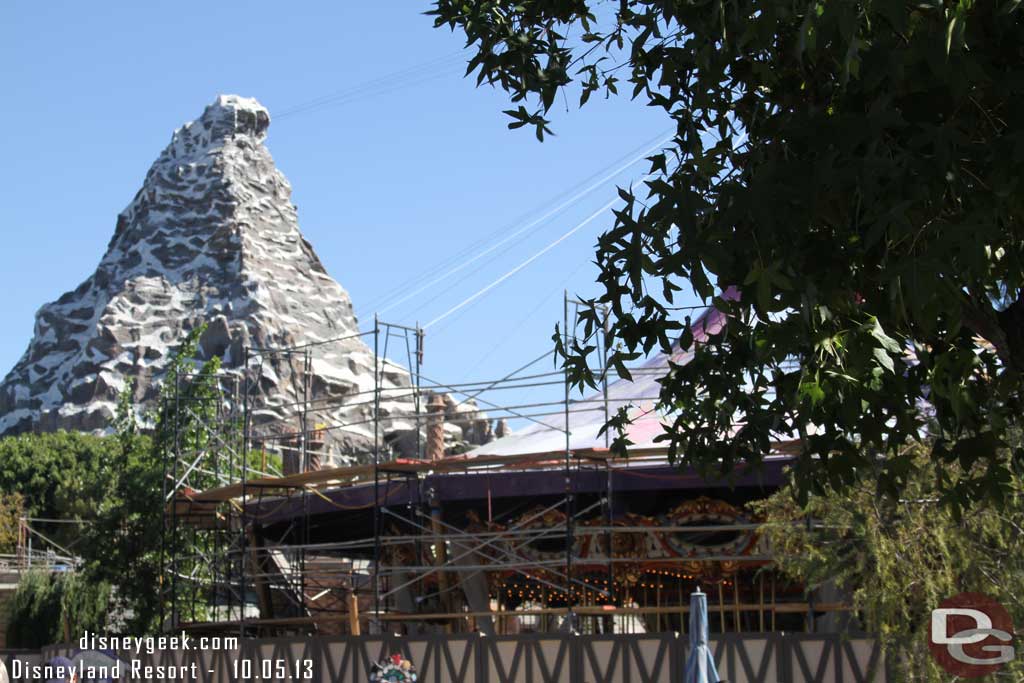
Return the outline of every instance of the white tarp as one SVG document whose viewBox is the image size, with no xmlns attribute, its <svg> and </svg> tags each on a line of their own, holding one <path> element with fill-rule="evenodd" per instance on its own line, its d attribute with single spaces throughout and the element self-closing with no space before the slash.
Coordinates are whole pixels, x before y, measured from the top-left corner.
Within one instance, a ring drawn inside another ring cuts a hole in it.
<svg viewBox="0 0 1024 683">
<path fill-rule="evenodd" d="M 653 439 L 664 432 L 664 417 L 655 409 L 660 392 L 658 380 L 669 370 L 669 360 L 676 364 L 684 364 L 692 355 L 692 349 L 678 349 L 670 356 L 660 352 L 635 369 L 632 380 L 618 379 L 607 386 L 607 414 L 612 417 L 622 407 L 626 406 L 633 423 L 627 429 L 628 438 L 635 444 L 630 448 L 655 448 L 664 446 Z M 490 455 L 518 455 L 561 451 L 567 447 L 564 429 L 566 418 L 564 410 L 540 417 L 528 426 L 509 435 L 478 447 L 468 453 L 467 457 Z M 568 421 L 570 433 L 568 447 L 577 451 L 606 448 L 615 435 L 599 433 L 606 420 L 605 392 L 599 391 L 579 401 L 570 401 Z M 692 325 L 695 343 L 700 343 L 719 331 L 725 323 L 725 315 L 711 306 Z M 736 295 L 728 292 L 723 296 L 731 298 Z"/>
</svg>

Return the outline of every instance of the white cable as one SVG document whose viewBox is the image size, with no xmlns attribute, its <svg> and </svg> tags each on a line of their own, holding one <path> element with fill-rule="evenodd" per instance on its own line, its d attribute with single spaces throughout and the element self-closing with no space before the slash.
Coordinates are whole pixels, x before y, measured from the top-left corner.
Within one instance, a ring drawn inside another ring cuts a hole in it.
<svg viewBox="0 0 1024 683">
<path fill-rule="evenodd" d="M 545 204 L 527 213 L 510 225 L 501 228 L 483 238 L 476 241 L 456 254 L 429 268 L 424 272 L 408 280 L 370 305 L 357 311 L 357 318 L 366 318 L 365 314 L 367 310 L 380 311 L 381 306 L 391 306 L 395 299 L 402 296 L 411 288 L 458 264 L 462 259 L 471 257 L 473 253 L 501 237 L 525 222 L 532 214 L 546 210 L 546 207 L 561 201 L 561 197 L 567 196 L 590 183 L 626 158 L 632 157 L 637 151 L 650 147 L 655 140 L 669 139 L 671 130 L 662 131 L 654 140 L 647 141 L 630 151 L 621 158 L 598 170 L 590 176 Z M 446 292 L 493 260 L 497 255 L 480 264 L 473 271 L 465 274 L 441 293 Z M 428 305 L 439 297 L 435 297 L 423 305 Z M 528 234 L 534 233 L 535 229 Z"/>
<path fill-rule="evenodd" d="M 536 253 L 491 283 L 429 322 L 422 327 L 425 330 L 479 298 L 500 284 L 520 271 L 600 216 L 620 200 L 616 197 L 568 231 Z M 649 174 L 639 181 L 643 182 L 653 177 L 656 174 Z"/>
<path fill-rule="evenodd" d="M 609 180 L 613 178 L 631 166 L 646 158 L 654 151 L 658 149 L 673 136 L 668 136 L 607 174 L 587 187 L 514 232 L 494 244 L 470 259 L 462 263 L 415 289 L 411 292 L 381 309 L 378 314 L 383 314 L 477 261 L 528 230 L 542 223 L 600 187 Z"/>
<path fill-rule="evenodd" d="M 280 111 L 273 119 L 276 121 L 332 105 L 344 100 L 349 100 L 366 94 L 376 88 L 391 88 L 418 84 L 414 79 L 423 76 L 433 77 L 448 74 L 447 68 L 457 66 L 465 59 L 463 49 L 423 63 L 385 74 L 336 92 L 323 95 Z M 447 69 L 442 73 L 429 73 L 436 69 Z M 456 69 L 451 73 L 456 73 L 461 69 Z"/>
</svg>

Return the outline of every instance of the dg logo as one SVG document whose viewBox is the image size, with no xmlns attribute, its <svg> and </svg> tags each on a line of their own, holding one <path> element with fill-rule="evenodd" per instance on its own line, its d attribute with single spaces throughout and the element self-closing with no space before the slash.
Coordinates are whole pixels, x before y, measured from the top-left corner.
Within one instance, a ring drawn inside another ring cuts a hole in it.
<svg viewBox="0 0 1024 683">
<path fill-rule="evenodd" d="M 1002 605 L 987 595 L 979 593 L 962 593 L 942 602 L 938 609 L 932 610 L 929 637 L 929 646 L 932 656 L 948 673 L 965 678 L 975 678 L 994 673 L 1015 658 L 1013 623 L 1010 614 Z"/>
</svg>

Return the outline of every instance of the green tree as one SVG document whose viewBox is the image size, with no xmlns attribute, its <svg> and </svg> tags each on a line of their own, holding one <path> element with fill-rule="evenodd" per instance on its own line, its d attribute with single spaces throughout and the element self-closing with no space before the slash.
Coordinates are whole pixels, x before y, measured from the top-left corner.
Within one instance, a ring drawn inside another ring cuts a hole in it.
<svg viewBox="0 0 1024 683">
<path fill-rule="evenodd" d="M 55 433 L 31 434 L 0 438 L 0 491 L 18 492 L 22 497 L 26 516 L 78 520 L 90 518 L 97 506 L 107 495 L 116 478 L 111 459 L 114 443 L 109 439 L 81 433 L 60 431 Z M 68 538 L 73 529 L 47 529 L 56 537 Z"/>
<path fill-rule="evenodd" d="M 107 497 L 97 506 L 94 520 L 84 531 L 86 542 L 80 545 L 83 561 L 82 574 L 88 581 L 109 584 L 115 587 L 111 595 L 110 609 L 119 616 L 117 626 L 130 633 L 150 633 L 157 630 L 160 605 L 158 594 L 160 571 L 159 557 L 163 519 L 161 489 L 165 465 L 160 455 L 152 448 L 150 436 L 136 434 L 132 438 L 110 437 L 118 446 L 110 457 L 118 473 L 115 484 Z"/>
<path fill-rule="evenodd" d="M 159 548 L 160 534 L 159 494 L 164 463 L 151 453 L 149 437 L 134 432 L 130 439 L 65 432 L 28 434 L 0 439 L 0 490 L 15 492 L 0 496 L 0 544 L 17 531 L 17 518 L 23 515 L 74 522 L 81 524 L 32 522 L 32 527 L 82 559 L 81 576 L 70 573 L 54 585 L 39 577 L 29 578 L 21 604 L 13 618 L 21 621 L 26 643 L 49 633 L 63 634 L 63 620 L 77 629 L 77 624 L 93 624 L 113 606 L 116 614 L 146 615 L 158 573 L 149 569 L 146 559 L 148 547 Z M 40 539 L 36 539 L 37 548 L 47 545 Z M 120 590 L 112 592 L 111 585 L 117 585 Z M 7 546 L 17 541 L 14 535 Z"/>
<path fill-rule="evenodd" d="M 85 577 L 114 585 L 113 603 L 123 617 L 126 633 L 151 633 L 160 631 L 163 593 L 162 553 L 185 552 L 185 533 L 173 537 L 164 533 L 164 490 L 172 483 L 165 478 L 167 459 L 173 451 L 176 427 L 179 439 L 206 448 L 209 437 L 204 425 L 213 418 L 217 397 L 217 373 L 221 364 L 218 357 L 201 364 L 195 360 L 198 342 L 205 328 L 201 326 L 185 337 L 176 351 L 161 382 L 158 403 L 152 414 L 154 425 L 152 435 L 143 434 L 135 420 L 139 410 L 132 402 L 132 387 L 130 383 L 122 392 L 114 422 L 116 432 L 112 439 L 116 445 L 112 466 L 117 472 L 116 484 L 99 507 L 96 522 L 88 529 L 92 541 L 86 545 L 95 550 L 86 554 Z M 188 575 L 196 568 L 194 559 L 177 570 Z M 198 567 L 198 573 L 203 574 L 206 568 Z"/>
<path fill-rule="evenodd" d="M 35 649 L 60 642 L 66 642 L 69 636 L 72 640 L 85 631 L 100 632 L 106 628 L 111 588 L 108 583 L 92 581 L 73 573 L 56 573 L 40 570 L 35 570 L 23 574 L 7 608 L 7 647 Z"/>
<path fill-rule="evenodd" d="M 739 461 L 759 462 L 776 434 L 801 435 L 805 447 L 797 471 L 800 491 L 819 491 L 848 482 L 879 453 L 888 456 L 878 481 L 883 490 L 896 496 L 912 463 L 903 446 L 922 429 L 921 401 L 930 402 L 937 427 L 931 459 L 960 465 L 958 477 L 942 476 L 942 495 L 953 502 L 1006 495 L 1013 463 L 998 457 L 1007 430 L 1021 411 L 1021 372 L 1024 367 L 1024 130 L 1024 16 L 1017 0 L 928 0 L 913 3 L 758 0 L 631 0 L 605 4 L 583 0 L 435 0 L 435 23 L 464 32 L 478 82 L 502 87 L 516 104 L 509 127 L 529 127 L 543 140 L 558 93 L 575 88 L 582 106 L 595 91 L 614 96 L 624 85 L 640 104 L 661 109 L 677 131 L 667 150 L 650 158 L 653 178 L 639 191 L 620 190 L 626 204 L 596 245 L 603 293 L 594 303 L 614 312 L 607 343 L 615 367 L 657 348 L 692 339 L 689 323 L 673 305 L 674 295 L 688 286 L 735 321 L 663 377 L 662 407 L 676 417 L 665 437 L 671 453 L 705 470 L 731 471 Z M 594 348 L 577 345 L 564 351 L 575 382 L 594 384 L 585 360 Z M 586 334 L 601 328 L 596 306 L 583 319 Z M 714 296 L 716 290 L 737 289 L 737 302 Z"/>
<path fill-rule="evenodd" d="M 96 579 L 83 573 L 69 573 L 60 576 L 61 610 L 61 623 L 66 629 L 66 634 L 72 643 L 82 636 L 85 632 L 100 633 L 107 631 L 111 625 L 113 588 L 109 582 Z"/>
<path fill-rule="evenodd" d="M 206 605 L 217 603 L 216 571 L 210 562 L 226 562 L 226 558 L 213 556 L 215 530 L 194 529 L 186 523 L 165 524 L 164 513 L 172 486 L 203 490 L 241 479 L 242 471 L 242 426 L 221 412 L 226 399 L 222 388 L 221 358 L 197 360 L 198 342 L 206 327 L 201 325 L 186 336 L 172 357 L 160 385 L 157 403 L 150 415 L 152 434 L 143 434 L 135 420 L 140 408 L 132 404 L 130 385 L 123 391 L 115 419 L 118 483 L 101 507 L 97 522 L 91 528 L 95 546 L 105 549 L 89 557 L 85 574 L 115 585 L 114 600 L 127 619 L 126 628 L 133 633 L 155 632 L 167 624 L 159 624 L 160 613 L 169 614 L 164 583 L 172 570 L 178 576 L 180 619 L 201 620 L 208 616 Z M 183 461 L 195 466 L 183 480 L 184 463 L 178 471 L 168 467 L 177 450 Z M 259 467 L 260 454 L 249 454 L 249 467 Z"/>
<path fill-rule="evenodd" d="M 110 436 L 100 437 L 76 433 L 30 434 L 0 439 L 0 491 L 18 491 L 12 495 L 0 496 L 0 548 L 7 541 L 9 525 L 15 535 L 22 508 L 30 516 L 82 521 L 83 525 L 58 525 L 47 528 L 47 533 L 83 559 L 79 572 L 60 579 L 32 573 L 16 603 L 21 642 L 46 644 L 62 637 L 65 622 L 75 632 L 102 624 L 131 634 L 152 633 L 160 629 L 163 570 L 161 552 L 190 556 L 178 566 L 178 574 L 195 575 L 201 584 L 208 584 L 210 569 L 194 556 L 190 529 L 164 535 L 164 487 L 171 485 L 164 470 L 176 441 L 189 453 L 224 458 L 225 447 L 241 452 L 241 424 L 220 425 L 218 411 L 224 399 L 219 384 L 220 359 L 196 360 L 198 341 L 205 328 L 200 326 L 184 339 L 173 356 L 161 384 L 157 406 L 148 417 L 153 429 L 144 431 L 136 420 L 142 409 L 133 403 L 132 382 L 122 390 Z M 236 481 L 242 471 L 240 458 L 233 458 L 233 468 L 212 465 L 189 480 L 199 490 L 222 484 L 210 471 Z M 250 455 L 250 466 L 258 464 L 259 454 Z"/>
<path fill-rule="evenodd" d="M 10 554 L 15 552 L 19 538 L 20 522 L 23 515 L 24 506 L 21 494 L 0 492 L 0 553 Z"/>
<path fill-rule="evenodd" d="M 61 623 L 60 595 L 51 576 L 48 572 L 36 570 L 23 574 L 16 590 L 7 606 L 7 647 L 22 648 L 37 648 L 62 641 Z"/>
<path fill-rule="evenodd" d="M 1024 620 L 1024 478 L 1015 475 L 1009 483 L 1005 504 L 1001 508 L 981 507 L 959 519 L 941 505 L 935 477 L 929 476 L 929 450 L 917 444 L 907 449 L 914 466 L 899 499 L 877 496 L 879 468 L 869 469 L 841 491 L 829 489 L 800 505 L 792 485 L 782 489 L 770 498 L 754 505 L 767 522 L 765 529 L 777 563 L 784 572 L 812 589 L 832 581 L 849 594 L 868 631 L 880 637 L 890 657 L 898 664 L 902 681 L 946 681 L 949 677 L 933 662 L 927 646 L 931 612 L 942 600 L 967 591 L 987 593 L 1007 607 L 1017 624 Z M 1024 673 L 1024 661 L 1019 660 L 1003 672 Z"/>
</svg>

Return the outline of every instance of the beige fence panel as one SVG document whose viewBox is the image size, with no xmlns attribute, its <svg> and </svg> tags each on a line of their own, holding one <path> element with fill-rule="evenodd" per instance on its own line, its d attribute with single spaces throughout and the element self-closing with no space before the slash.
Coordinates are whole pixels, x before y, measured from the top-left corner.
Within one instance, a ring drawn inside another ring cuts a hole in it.
<svg viewBox="0 0 1024 683">
<path fill-rule="evenodd" d="M 367 683 L 374 664 L 395 653 L 416 663 L 420 683 L 673 683 L 681 679 L 689 644 L 684 633 L 638 635 L 523 634 L 510 636 L 455 635 L 245 639 L 240 650 L 164 651 L 148 654 L 118 653 L 124 662 L 136 660 L 138 666 L 186 666 L 196 663 L 196 683 Z M 882 654 L 876 640 L 835 635 L 782 634 L 717 634 L 710 642 L 722 678 L 732 683 L 890 683 Z M 78 649 L 64 645 L 45 648 L 42 653 L 0 652 L 9 671 L 11 659 L 19 657 L 40 664 L 59 654 L 73 659 Z M 157 683 L 179 683 L 181 678 L 151 677 Z"/>
</svg>

